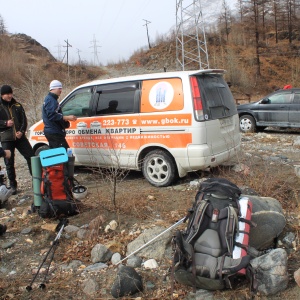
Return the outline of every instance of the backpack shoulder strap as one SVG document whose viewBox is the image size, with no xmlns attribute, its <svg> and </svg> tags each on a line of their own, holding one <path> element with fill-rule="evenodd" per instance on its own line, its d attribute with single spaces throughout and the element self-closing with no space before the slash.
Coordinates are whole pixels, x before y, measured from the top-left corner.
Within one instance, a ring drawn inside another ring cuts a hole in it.
<svg viewBox="0 0 300 300">
<path fill-rule="evenodd" d="M 44 167 L 43 169 L 44 171 L 44 175 L 42 181 L 43 179 L 44 185 L 44 196 L 48 198 L 48 199 L 52 199 L 51 184 L 50 180 L 49 179 L 49 172 L 47 168 L 48 167 Z"/>
<path fill-rule="evenodd" d="M 64 191 L 66 195 L 68 200 L 74 199 L 73 198 L 72 193 L 72 189 L 74 185 L 75 180 L 74 178 L 69 176 L 68 164 L 66 163 L 64 163 L 63 166 L 63 179 L 64 177 L 63 183 Z"/>
<path fill-rule="evenodd" d="M 188 225 L 188 229 L 189 231 L 188 235 L 186 239 L 186 242 L 190 243 L 192 240 L 197 234 L 199 230 L 203 220 L 203 216 L 209 204 L 208 201 L 207 201 L 203 199 L 197 206 L 193 216 Z"/>
<path fill-rule="evenodd" d="M 235 233 L 236 234 L 238 234 L 239 230 L 238 225 L 239 227 L 238 220 L 238 216 L 236 211 L 231 204 L 230 204 L 227 209 L 228 211 L 228 215 L 226 227 L 225 232 L 225 239 L 228 251 L 229 254 L 232 255 L 234 244 Z"/>
</svg>

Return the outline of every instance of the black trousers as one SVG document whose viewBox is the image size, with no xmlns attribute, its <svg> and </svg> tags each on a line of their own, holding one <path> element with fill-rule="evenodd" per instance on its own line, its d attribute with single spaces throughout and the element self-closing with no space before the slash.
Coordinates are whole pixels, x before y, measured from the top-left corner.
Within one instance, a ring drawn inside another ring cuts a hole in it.
<svg viewBox="0 0 300 300">
<path fill-rule="evenodd" d="M 10 150 L 11 152 L 11 156 L 9 159 L 5 158 L 4 160 L 6 167 L 7 172 L 7 176 L 10 182 L 11 183 L 15 185 L 16 183 L 15 160 L 15 150 L 16 148 L 25 159 L 26 159 L 29 171 L 32 176 L 31 163 L 31 157 L 34 156 L 34 152 L 28 140 L 24 134 L 20 139 L 16 139 L 15 141 L 6 141 L 1 142 L 2 146 L 4 150 Z"/>
<path fill-rule="evenodd" d="M 45 134 L 46 139 L 48 140 L 50 150 L 51 149 L 60 147 L 64 147 L 66 150 L 70 147 L 69 146 L 64 136 L 60 135 L 49 134 Z"/>
</svg>

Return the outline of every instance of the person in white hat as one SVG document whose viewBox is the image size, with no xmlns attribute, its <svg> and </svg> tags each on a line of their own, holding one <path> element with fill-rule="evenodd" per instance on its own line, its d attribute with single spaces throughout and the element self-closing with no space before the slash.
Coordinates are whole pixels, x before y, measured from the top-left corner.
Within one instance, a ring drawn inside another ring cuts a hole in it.
<svg viewBox="0 0 300 300">
<path fill-rule="evenodd" d="M 77 117 L 74 115 L 69 115 L 67 116 L 63 115 L 61 108 L 59 104 L 58 99 L 62 92 L 62 83 L 57 80 L 52 80 L 49 87 L 49 94 L 45 97 L 42 110 L 42 116 L 44 124 L 44 134 L 49 144 L 50 148 L 64 147 L 65 149 L 70 148 L 66 140 L 66 130 L 70 125 L 69 121 L 76 121 Z"/>
</svg>

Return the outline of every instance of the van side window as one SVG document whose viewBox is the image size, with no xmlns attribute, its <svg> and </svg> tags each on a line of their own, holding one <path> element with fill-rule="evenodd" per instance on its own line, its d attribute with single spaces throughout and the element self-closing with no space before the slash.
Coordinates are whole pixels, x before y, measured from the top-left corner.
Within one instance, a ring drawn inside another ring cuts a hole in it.
<svg viewBox="0 0 300 300">
<path fill-rule="evenodd" d="M 125 84 L 118 84 L 112 85 L 114 84 L 105 85 L 97 87 L 95 99 L 96 99 L 95 107 L 95 115 L 120 114 L 133 113 L 134 111 L 135 100 L 139 94 L 139 90 L 136 83 L 127 83 Z"/>
<path fill-rule="evenodd" d="M 85 88 L 76 91 L 67 98 L 64 102 L 62 106 L 62 108 L 63 114 L 68 115 L 74 115 L 78 117 L 89 116 L 89 112 L 90 104 L 92 97 L 92 88 Z"/>
</svg>

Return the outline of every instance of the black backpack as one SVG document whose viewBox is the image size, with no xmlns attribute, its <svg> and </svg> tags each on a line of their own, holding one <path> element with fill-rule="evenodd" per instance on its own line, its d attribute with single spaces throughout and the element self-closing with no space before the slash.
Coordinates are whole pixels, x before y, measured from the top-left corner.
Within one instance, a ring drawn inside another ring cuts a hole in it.
<svg viewBox="0 0 300 300">
<path fill-rule="evenodd" d="M 196 195 L 195 201 L 186 218 L 188 222 L 186 229 L 183 231 L 178 230 L 173 239 L 174 252 L 173 265 L 173 276 L 178 283 L 208 290 L 218 290 L 226 288 L 232 288 L 233 279 L 241 275 L 251 274 L 250 257 L 246 251 L 248 246 L 236 241 L 237 234 L 249 234 L 251 221 L 241 217 L 240 204 L 240 199 L 241 191 L 236 185 L 225 179 L 219 178 L 211 178 L 201 183 L 199 190 Z M 233 253 L 235 246 L 239 250 L 243 250 L 244 256 L 233 258 Z M 247 224 L 248 231 L 239 232 L 239 224 Z M 253 207 L 248 202 L 246 197 L 247 206 L 247 210 Z"/>
</svg>

